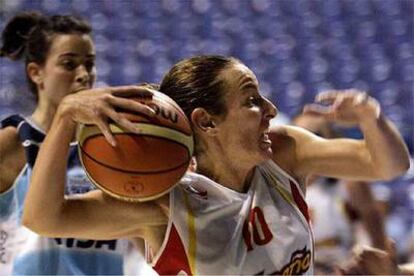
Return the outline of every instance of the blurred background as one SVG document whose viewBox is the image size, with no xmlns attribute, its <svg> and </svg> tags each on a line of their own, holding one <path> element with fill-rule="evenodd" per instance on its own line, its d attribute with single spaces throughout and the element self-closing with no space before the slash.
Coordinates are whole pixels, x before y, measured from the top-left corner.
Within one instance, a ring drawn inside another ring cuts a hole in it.
<svg viewBox="0 0 414 276">
<path fill-rule="evenodd" d="M 412 152 L 414 131 L 414 1 L 410 0 L 89 0 L 0 0 L 0 26 L 2 30 L 9 17 L 22 10 L 37 10 L 48 14 L 61 13 L 75 14 L 86 18 L 92 25 L 97 54 L 98 86 L 127 84 L 143 82 L 159 82 L 171 65 L 183 58 L 198 54 L 217 54 L 234 56 L 240 59 L 255 72 L 260 82 L 262 92 L 273 101 L 288 119 L 298 113 L 305 103 L 311 102 L 317 92 L 332 88 L 338 89 L 355 88 L 367 91 L 381 102 L 384 111 L 399 128 Z M 414 182 L 406 177 L 392 186 L 379 184 L 376 195 L 392 203 L 389 213 L 396 212 L 396 218 L 389 215 L 387 227 L 388 233 L 402 239 L 399 243 L 401 254 L 408 257 L 412 250 L 414 211 Z M 12 113 L 29 114 L 34 106 L 34 100 L 28 91 L 22 62 L 13 62 L 7 59 L 0 59 L 0 119 Z M 358 137 L 357 131 L 345 131 L 347 136 Z"/>
</svg>

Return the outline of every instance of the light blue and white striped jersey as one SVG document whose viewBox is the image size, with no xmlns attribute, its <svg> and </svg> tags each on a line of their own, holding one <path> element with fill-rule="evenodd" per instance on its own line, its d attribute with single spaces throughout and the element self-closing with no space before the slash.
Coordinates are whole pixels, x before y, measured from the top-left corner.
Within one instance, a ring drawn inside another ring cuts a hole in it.
<svg viewBox="0 0 414 276">
<path fill-rule="evenodd" d="M 0 195 L 0 275 L 25 275 L 29 274 L 46 275 L 114 275 L 125 274 L 125 271 L 136 271 L 139 275 L 139 267 L 146 264 L 143 258 L 136 258 L 141 255 L 133 252 L 137 262 L 126 262 L 136 267 L 123 268 L 123 264 L 131 253 L 131 244 L 126 240 L 82 240 L 70 238 L 46 238 L 40 236 L 20 224 L 23 210 L 23 203 L 29 186 L 32 169 L 40 144 L 44 138 L 45 134 L 28 120 L 18 115 L 13 115 L 2 121 L 1 127 L 13 126 L 18 129 L 19 136 L 26 153 L 27 162 L 11 188 Z M 83 171 L 79 161 L 75 143 L 71 147 L 68 165 L 67 181 L 65 191 L 67 195 L 87 192 L 94 188 Z"/>
</svg>

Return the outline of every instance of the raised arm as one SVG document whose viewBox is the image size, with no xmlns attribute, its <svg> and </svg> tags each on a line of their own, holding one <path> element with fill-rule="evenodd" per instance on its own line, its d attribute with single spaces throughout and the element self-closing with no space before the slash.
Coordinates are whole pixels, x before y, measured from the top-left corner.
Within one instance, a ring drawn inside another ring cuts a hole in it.
<svg viewBox="0 0 414 276">
<path fill-rule="evenodd" d="M 346 90 L 344 91 L 332 91 L 319 94 L 316 99 L 317 103 L 306 106 L 304 112 L 324 117 L 329 120 L 348 125 L 358 125 L 364 136 L 364 140 L 346 139 L 323 139 L 303 129 L 295 127 L 285 127 L 284 131 L 294 142 L 293 150 L 294 160 L 291 170 L 299 177 L 306 177 L 313 174 L 348 179 L 366 180 L 391 179 L 404 173 L 409 167 L 409 156 L 408 151 L 401 137 L 396 128 L 383 114 L 377 101 L 366 94 L 355 90 Z"/>
<path fill-rule="evenodd" d="M 121 97 L 126 95 L 151 93 L 142 88 L 133 86 L 90 90 L 66 97 L 59 106 L 50 130 L 40 149 L 33 172 L 29 191 L 26 198 L 23 219 L 23 224 L 41 235 L 57 237 L 72 237 L 90 239 L 108 239 L 124 237 L 135 237 L 140 236 L 140 231 L 146 227 L 166 224 L 167 220 L 159 203 L 163 200 L 144 203 L 128 203 L 116 200 L 104 195 L 101 191 L 94 191 L 89 193 L 68 198 L 64 198 L 64 188 L 66 177 L 67 156 L 69 149 L 69 145 L 73 138 L 77 122 L 97 124 L 111 144 L 116 145 L 115 139 L 109 131 L 108 122 L 108 117 L 124 128 L 133 131 L 135 126 L 115 111 L 115 107 L 130 110 L 152 116 L 153 112 L 149 107 L 134 101 Z"/>
</svg>

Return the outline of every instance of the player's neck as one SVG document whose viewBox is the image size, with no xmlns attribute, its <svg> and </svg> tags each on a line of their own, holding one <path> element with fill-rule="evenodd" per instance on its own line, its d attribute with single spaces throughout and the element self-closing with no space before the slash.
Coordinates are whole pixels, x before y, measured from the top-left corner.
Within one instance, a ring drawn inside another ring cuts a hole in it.
<svg viewBox="0 0 414 276">
<path fill-rule="evenodd" d="M 242 193 L 247 191 L 250 185 L 251 179 L 255 168 L 244 168 L 240 166 L 235 165 L 234 162 L 230 163 L 223 159 L 219 160 L 213 160 L 206 158 L 201 157 L 197 159 L 197 172 L 206 176 L 218 183 L 228 188 Z"/>
<path fill-rule="evenodd" d="M 31 118 L 42 130 L 46 132 L 49 130 L 56 112 L 56 107 L 51 105 L 49 105 L 39 102 L 35 110 L 31 116 Z"/>
<path fill-rule="evenodd" d="M 49 129 L 52 123 L 55 112 L 51 111 L 45 111 L 41 110 L 38 108 L 36 108 L 36 109 L 30 117 L 31 120 L 41 129 L 45 132 L 47 132 Z"/>
</svg>

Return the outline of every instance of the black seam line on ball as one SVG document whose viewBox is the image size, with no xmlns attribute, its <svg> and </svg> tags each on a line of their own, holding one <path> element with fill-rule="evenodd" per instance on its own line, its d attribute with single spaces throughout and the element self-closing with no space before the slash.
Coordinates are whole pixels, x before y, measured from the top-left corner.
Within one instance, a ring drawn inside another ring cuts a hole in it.
<svg viewBox="0 0 414 276">
<path fill-rule="evenodd" d="M 126 173 L 135 174 L 147 174 L 166 173 L 175 170 L 181 167 L 185 164 L 190 160 L 188 160 L 174 167 L 162 170 L 148 171 L 132 171 L 119 168 L 111 166 L 100 161 L 93 157 L 84 150 L 82 146 L 79 146 L 82 152 L 83 153 L 89 158 L 96 163 L 97 163 L 107 168 L 118 171 Z M 185 148 L 187 152 L 187 156 L 189 156 L 189 150 L 183 145 L 173 140 L 157 136 L 149 135 L 142 135 L 142 134 L 139 136 L 146 136 L 169 141 L 179 145 Z M 91 137 L 102 136 L 100 135 L 92 135 Z M 124 134 L 117 134 L 120 135 L 126 135 Z"/>
</svg>

